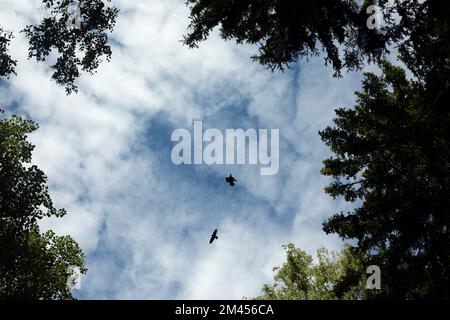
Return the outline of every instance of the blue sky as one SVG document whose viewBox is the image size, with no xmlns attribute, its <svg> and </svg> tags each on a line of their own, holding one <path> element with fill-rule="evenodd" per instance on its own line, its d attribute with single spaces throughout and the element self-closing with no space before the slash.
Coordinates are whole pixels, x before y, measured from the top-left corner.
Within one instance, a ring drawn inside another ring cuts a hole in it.
<svg viewBox="0 0 450 320">
<path fill-rule="evenodd" d="M 342 79 L 332 79 L 332 68 L 324 66 L 322 57 L 302 61 L 284 73 L 272 73 L 249 59 L 257 48 L 222 41 L 216 33 L 197 50 L 189 50 L 179 42 L 189 23 L 185 0 L 149 1 L 114 1 L 121 11 L 112 39 L 113 61 L 102 64 L 95 76 L 83 75 L 78 82 L 80 93 L 66 97 L 64 89 L 50 81 L 49 65 L 27 60 L 27 41 L 19 31 L 26 25 L 38 19 L 40 1 L 0 0 L 0 20 L 3 27 L 13 31 L 16 36 L 11 45 L 11 53 L 18 61 L 17 76 L 0 83 L 0 100 L 4 108 L 31 118 L 40 124 L 40 129 L 29 138 L 36 144 L 33 160 L 48 175 L 51 194 L 57 207 L 65 207 L 69 213 L 63 219 L 48 219 L 41 222 L 42 228 L 72 235 L 86 253 L 88 272 L 82 279 L 81 290 L 74 290 L 76 297 L 90 299 L 236 299 L 258 295 L 263 284 L 272 281 L 272 268 L 285 260 L 282 245 L 291 242 L 312 254 L 320 246 L 338 250 L 343 244 L 336 236 L 324 234 L 321 223 L 335 212 L 349 208 L 342 200 L 331 200 L 322 190 L 329 180 L 320 175 L 321 161 L 331 154 L 319 138 L 318 131 L 331 124 L 336 107 L 354 105 L 354 91 L 360 87 L 361 73 L 346 73 Z M 177 128 L 192 129 L 193 119 L 201 119 L 206 128 L 280 128 L 280 170 L 276 176 L 261 176 L 257 166 L 174 166 L 170 159 L 172 131 Z M 223 178 L 231 172 L 239 179 L 238 187 L 229 188 Z M 212 245 L 208 243 L 210 232 L 219 228 L 219 240 Z"/>
</svg>

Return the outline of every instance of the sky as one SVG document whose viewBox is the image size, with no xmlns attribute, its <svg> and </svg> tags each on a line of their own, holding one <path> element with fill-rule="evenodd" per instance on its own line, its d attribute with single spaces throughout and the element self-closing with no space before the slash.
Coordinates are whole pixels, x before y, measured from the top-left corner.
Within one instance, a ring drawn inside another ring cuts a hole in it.
<svg viewBox="0 0 450 320">
<path fill-rule="evenodd" d="M 335 107 L 352 107 L 355 102 L 354 92 L 360 88 L 361 76 L 359 72 L 344 73 L 342 78 L 334 80 L 332 67 L 325 66 L 322 57 L 299 61 L 284 72 L 272 72 L 249 59 L 258 48 L 220 39 L 217 30 L 197 49 L 189 49 L 180 42 L 189 22 L 185 0 L 146 1 L 114 0 L 114 4 L 121 10 L 115 30 L 110 37 L 113 54 L 111 62 L 101 64 L 96 75 L 83 74 L 78 82 L 79 93 L 67 96 L 63 88 L 51 81 L 49 67 L 53 57 L 43 64 L 27 59 L 27 42 L 21 30 L 28 24 L 37 22 L 41 16 L 39 0 L 0 0 L 0 25 L 16 34 L 11 46 L 11 55 L 18 61 L 17 76 L 0 82 L 0 104 L 3 109 L 36 121 L 41 127 L 28 138 L 36 145 L 32 159 L 47 175 L 51 195 L 57 208 L 64 207 L 68 213 L 65 217 L 45 219 L 40 222 L 43 231 L 51 229 L 60 234 L 69 234 L 79 243 L 86 256 L 88 272 L 81 280 L 81 289 L 72 291 L 79 299 L 238 299 L 257 296 L 263 284 L 272 282 L 273 268 L 285 260 L 282 245 L 292 242 L 312 255 L 321 246 L 338 251 L 344 244 L 336 235 L 325 235 L 320 226 L 328 217 L 350 206 L 343 201 L 329 197 L 323 189 L 331 179 L 320 175 L 321 161 L 332 155 L 317 133 L 332 123 Z M 280 129 L 280 167 L 277 175 L 263 177 L 255 165 L 174 165 L 171 160 L 171 133 L 179 127 L 193 131 L 193 120 L 202 120 L 205 128 Z M 233 188 L 225 184 L 224 177 L 231 173 L 238 178 L 238 185 Z M 217 227 L 220 238 L 210 246 L 209 235 Z"/>
</svg>

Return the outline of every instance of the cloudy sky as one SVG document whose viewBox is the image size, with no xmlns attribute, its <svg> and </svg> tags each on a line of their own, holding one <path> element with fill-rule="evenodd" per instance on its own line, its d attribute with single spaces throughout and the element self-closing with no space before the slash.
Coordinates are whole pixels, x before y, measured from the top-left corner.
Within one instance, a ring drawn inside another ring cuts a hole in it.
<svg viewBox="0 0 450 320">
<path fill-rule="evenodd" d="M 17 77 L 0 81 L 0 101 L 3 108 L 39 122 L 41 128 L 30 138 L 36 146 L 33 161 L 48 175 L 51 194 L 57 207 L 65 207 L 69 213 L 63 219 L 45 219 L 41 224 L 44 230 L 50 228 L 61 234 L 70 234 L 81 246 L 87 257 L 88 274 L 81 279 L 81 290 L 74 290 L 76 297 L 84 299 L 237 299 L 259 295 L 262 284 L 272 282 L 272 268 L 285 260 L 282 245 L 291 242 L 312 254 L 320 246 L 338 250 L 343 244 L 336 236 L 324 234 L 321 223 L 335 212 L 347 208 L 344 202 L 332 199 L 322 191 L 329 180 L 320 175 L 321 161 L 331 154 L 318 137 L 318 131 L 331 124 L 336 107 L 354 105 L 354 91 L 360 87 L 361 74 L 348 72 L 342 79 L 332 79 L 332 68 L 324 66 L 322 57 L 302 61 L 284 73 L 271 72 L 250 60 L 255 48 L 221 40 L 216 32 L 196 50 L 191 50 L 179 43 L 189 23 L 185 0 L 113 1 L 121 10 L 112 39 L 113 61 L 101 65 L 96 76 L 83 75 L 78 82 L 80 93 L 69 96 L 50 79 L 49 64 L 27 60 L 27 42 L 20 30 L 39 19 L 40 0 L 0 0 L 0 19 L 2 27 L 13 31 L 16 36 L 11 45 L 11 55 L 18 60 Z M 260 176 L 258 167 L 249 165 L 177 166 L 171 162 L 171 134 L 177 127 L 191 130 L 194 119 L 202 120 L 205 127 L 224 130 L 228 128 L 280 128 L 280 170 L 276 176 Z M 224 177 L 230 173 L 238 177 L 238 187 L 232 188 L 224 184 Z M 210 232 L 219 228 L 219 240 L 212 245 L 208 244 Z"/>
</svg>

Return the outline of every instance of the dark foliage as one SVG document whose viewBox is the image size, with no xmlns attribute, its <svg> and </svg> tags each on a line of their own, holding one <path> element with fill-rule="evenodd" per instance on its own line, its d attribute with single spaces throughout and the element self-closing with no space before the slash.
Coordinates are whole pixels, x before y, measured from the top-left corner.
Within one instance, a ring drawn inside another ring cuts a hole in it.
<svg viewBox="0 0 450 320">
<path fill-rule="evenodd" d="M 117 8 L 106 6 L 102 0 L 79 0 L 80 28 L 75 28 L 70 25 L 72 15 L 69 10 L 73 4 L 72 0 L 55 1 L 51 0 L 43 0 L 50 15 L 42 20 L 39 25 L 30 25 L 23 29 L 30 42 L 29 57 L 34 58 L 38 61 L 45 61 L 52 50 L 56 50 L 58 54 L 57 62 L 51 67 L 53 71 L 52 79 L 66 88 L 68 94 L 77 91 L 76 80 L 80 75 L 80 70 L 93 74 L 104 58 L 109 61 L 112 53 L 109 45 L 107 32 L 112 31 L 119 11 Z"/>
<path fill-rule="evenodd" d="M 204 41 L 215 27 L 219 27 L 222 39 L 234 39 L 239 43 L 257 44 L 260 52 L 252 58 L 273 70 L 282 69 L 299 58 L 318 54 L 321 47 L 325 53 L 326 63 L 331 63 L 338 76 L 342 68 L 359 69 L 365 61 L 378 62 L 387 54 L 390 45 L 400 46 L 402 50 L 421 55 L 427 50 L 427 46 L 437 41 L 433 36 L 439 28 L 448 28 L 449 4 L 444 0 L 426 1 L 422 3 L 417 0 L 392 1 L 392 5 L 383 0 L 378 2 L 382 10 L 382 23 L 380 28 L 371 30 L 368 25 L 372 15 L 366 11 L 373 1 L 365 1 L 359 6 L 356 1 L 344 0 L 331 1 L 321 0 L 188 0 L 187 4 L 190 8 L 190 31 L 184 38 L 184 43 L 190 47 L 197 47 L 200 42 Z M 436 52 L 429 52 L 428 57 L 434 56 Z"/>
<path fill-rule="evenodd" d="M 41 235 L 37 222 L 40 218 L 53 216 L 60 217 L 66 213 L 64 209 L 59 210 L 54 207 L 48 192 L 47 179 L 44 173 L 36 166 L 31 164 L 31 156 L 34 146 L 27 141 L 27 135 L 37 129 L 37 125 L 33 121 L 28 121 L 16 116 L 6 119 L 0 119 L 0 271 L 0 299 L 73 299 L 68 282 L 72 275 L 68 271 L 70 266 L 77 266 L 82 273 L 86 273 L 83 254 L 75 241 L 68 236 L 57 237 L 51 230 Z"/>
<path fill-rule="evenodd" d="M 13 36 L 12 33 L 4 30 L 0 26 L 0 77 L 8 77 L 12 74 L 15 74 L 16 61 L 12 59 L 8 52 L 8 48 L 11 40 Z"/>
<path fill-rule="evenodd" d="M 420 82 L 406 80 L 404 70 L 382 62 L 383 76 L 366 73 L 362 92 L 357 93 L 358 103 L 353 109 L 338 109 L 334 127 L 329 127 L 320 133 L 323 140 L 331 149 L 336 156 L 324 161 L 323 174 L 334 178 L 334 182 L 325 189 L 332 197 L 344 197 L 348 202 L 362 201 L 361 205 L 352 211 L 336 214 L 323 225 L 326 233 L 336 233 L 345 239 L 358 239 L 357 248 L 369 256 L 367 265 L 376 264 L 382 268 L 383 297 L 408 299 L 421 298 L 449 298 L 450 282 L 450 173 L 450 111 L 439 102 L 448 100 L 448 90 L 438 99 L 429 99 L 429 93 Z"/>
</svg>

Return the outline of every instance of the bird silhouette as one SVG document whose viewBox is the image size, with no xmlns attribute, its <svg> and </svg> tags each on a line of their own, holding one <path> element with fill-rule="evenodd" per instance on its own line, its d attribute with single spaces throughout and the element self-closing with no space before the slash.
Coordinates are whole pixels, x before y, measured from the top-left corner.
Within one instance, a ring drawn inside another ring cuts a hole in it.
<svg viewBox="0 0 450 320">
<path fill-rule="evenodd" d="M 209 243 L 212 244 L 214 240 L 218 239 L 217 232 L 218 231 L 216 228 L 211 236 Z"/>
<path fill-rule="evenodd" d="M 226 183 L 230 184 L 230 186 L 235 186 L 235 182 L 237 182 L 237 181 L 230 173 L 230 176 L 225 178 Z"/>
</svg>

